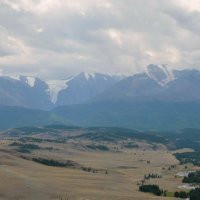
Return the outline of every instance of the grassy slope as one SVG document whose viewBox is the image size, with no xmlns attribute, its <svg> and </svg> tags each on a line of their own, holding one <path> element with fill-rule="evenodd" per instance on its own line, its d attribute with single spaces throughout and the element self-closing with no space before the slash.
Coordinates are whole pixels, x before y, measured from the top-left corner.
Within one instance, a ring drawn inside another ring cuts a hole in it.
<svg viewBox="0 0 200 200">
<path fill-rule="evenodd" d="M 4 106 L 0 106 L 0 130 L 4 130 L 10 128 L 18 127 L 31 126 L 37 126 L 50 124 L 55 123 L 63 123 L 68 124 L 67 120 L 63 119 L 62 117 L 58 116 L 47 111 L 37 110 L 28 109 L 20 107 L 14 107 Z"/>
<path fill-rule="evenodd" d="M 137 103 L 133 104 L 123 103 L 108 103 L 94 104 L 96 103 L 69 106 L 59 107 L 51 111 L 34 110 L 16 107 L 0 107 L 0 130 L 16 127 L 27 126 L 35 126 L 51 124 L 70 124 L 80 126 L 96 126 L 123 127 L 132 128 L 140 130 L 158 130 L 165 131 L 178 130 L 186 128 L 200 128 L 200 103 L 173 103 L 155 102 L 153 103 Z"/>
<path fill-rule="evenodd" d="M 54 112 L 59 115 L 70 120 L 76 124 L 82 126 L 114 126 L 131 128 L 147 130 L 151 129 L 156 130 L 178 130 L 186 128 L 200 128 L 200 103 L 164 103 L 156 102 L 154 103 L 138 103 L 132 104 L 114 103 L 89 104 L 70 106 L 60 107 L 55 109 Z"/>
</svg>

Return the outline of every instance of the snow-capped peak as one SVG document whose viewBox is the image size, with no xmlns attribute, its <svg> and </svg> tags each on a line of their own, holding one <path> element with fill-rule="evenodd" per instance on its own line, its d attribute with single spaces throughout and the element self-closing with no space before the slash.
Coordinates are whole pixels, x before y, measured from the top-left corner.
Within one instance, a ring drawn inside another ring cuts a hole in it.
<svg viewBox="0 0 200 200">
<path fill-rule="evenodd" d="M 83 72 L 84 76 L 86 79 L 87 80 L 89 80 L 91 78 L 95 79 L 95 74 L 93 73 Z"/>
<path fill-rule="evenodd" d="M 51 102 L 55 104 L 57 102 L 59 93 L 63 90 L 67 89 L 68 88 L 68 84 L 67 83 L 71 81 L 74 77 L 71 77 L 71 78 L 64 80 L 50 80 L 46 82 L 48 86 L 49 89 L 46 91 L 49 95 L 51 100 Z"/>
<path fill-rule="evenodd" d="M 50 80 L 46 82 L 48 86 L 48 90 L 46 91 L 49 95 L 52 103 L 56 104 L 57 100 L 58 100 L 58 96 L 61 91 L 66 89 L 68 88 L 68 84 L 69 82 L 77 77 L 82 74 L 87 81 L 91 78 L 95 79 L 95 74 L 86 72 L 81 72 L 83 73 L 70 77 L 72 78 L 61 80 Z"/>
<path fill-rule="evenodd" d="M 26 82 L 30 87 L 34 87 L 35 85 L 36 78 L 34 77 L 26 77 Z"/>
<path fill-rule="evenodd" d="M 33 88 L 35 86 L 36 78 L 31 76 L 19 76 L 19 79 L 17 80 L 21 81 L 26 84 L 30 87 Z"/>
<path fill-rule="evenodd" d="M 21 81 L 27 84 L 31 87 L 34 87 L 35 85 L 36 78 L 34 77 L 29 76 L 15 75 L 7 75 L 3 76 L 17 81 Z"/>
<path fill-rule="evenodd" d="M 163 86 L 175 79 L 173 72 L 173 71 L 170 70 L 167 66 L 168 65 L 156 65 L 150 64 L 152 65 L 148 65 L 145 71 L 148 76 L 162 86 Z"/>
<path fill-rule="evenodd" d="M 5 76 L 11 79 L 12 79 L 20 81 L 20 76 L 18 75 L 8 75 L 10 76 Z"/>
</svg>

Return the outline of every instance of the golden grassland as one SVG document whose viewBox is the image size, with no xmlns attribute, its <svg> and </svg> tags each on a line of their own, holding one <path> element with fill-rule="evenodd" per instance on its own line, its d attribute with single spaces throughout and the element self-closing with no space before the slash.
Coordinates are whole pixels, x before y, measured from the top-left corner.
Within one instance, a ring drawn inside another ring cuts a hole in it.
<svg viewBox="0 0 200 200">
<path fill-rule="evenodd" d="M 128 149 L 119 147 L 117 151 L 102 151 L 92 150 L 85 148 L 83 143 L 69 143 L 65 144 L 51 143 L 43 143 L 39 144 L 42 149 L 36 150 L 26 156 L 31 157 L 42 157 L 59 160 L 72 160 L 84 166 L 97 169 L 97 173 L 87 172 L 80 169 L 74 169 L 46 166 L 20 157 L 20 153 L 16 152 L 8 145 L 11 141 L 3 141 L 0 146 L 0 199 L 3 200 L 58 200 L 62 199 L 75 200 L 138 200 L 175 199 L 172 197 L 157 197 L 150 194 L 142 193 L 138 191 L 138 184 L 143 178 L 145 174 L 154 173 L 162 175 L 162 179 L 151 179 L 146 183 L 157 184 L 163 189 L 169 191 L 176 191 L 178 185 L 181 185 L 181 178 L 174 176 L 179 172 L 185 170 L 185 166 L 181 166 L 172 154 L 163 147 L 155 151 L 147 144 L 143 143 L 138 149 Z M 189 164 L 187 170 L 193 170 L 196 168 Z M 177 165 L 174 169 L 169 170 L 170 165 Z M 45 149 L 45 147 L 52 147 L 52 150 Z M 107 144 L 111 149 L 113 144 Z M 150 161 L 149 165 L 147 161 Z"/>
</svg>

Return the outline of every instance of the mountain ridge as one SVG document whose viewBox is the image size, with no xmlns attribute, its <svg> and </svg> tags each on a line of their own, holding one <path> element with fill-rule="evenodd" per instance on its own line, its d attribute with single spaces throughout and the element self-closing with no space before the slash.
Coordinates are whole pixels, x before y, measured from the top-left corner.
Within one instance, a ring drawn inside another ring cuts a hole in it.
<svg viewBox="0 0 200 200">
<path fill-rule="evenodd" d="M 45 81 L 40 79 L 36 77 L 24 76 L 0 76 L 0 105 L 15 106 L 19 106 L 29 108 L 38 109 L 49 110 L 56 106 L 73 104 L 86 103 L 89 99 L 93 98 L 100 93 L 110 87 L 117 82 L 121 80 L 121 77 L 115 76 L 111 76 L 103 74 L 97 73 L 92 74 L 90 73 L 83 72 L 67 79 L 61 80 L 55 80 Z"/>
<path fill-rule="evenodd" d="M 183 71 L 174 70 L 170 72 L 166 70 L 166 66 L 164 66 L 164 69 L 156 65 L 149 65 L 144 73 L 137 74 L 129 77 L 116 84 L 96 97 L 93 101 L 102 102 L 100 101 L 107 102 L 118 102 L 122 101 L 127 102 L 152 102 L 156 101 L 171 102 L 175 102 L 200 101 L 200 71 L 196 70 L 181 70 Z"/>
<path fill-rule="evenodd" d="M 159 65 L 151 64 L 146 67 L 143 73 L 140 73 L 129 76 L 114 76 L 98 73 L 94 73 L 82 72 L 74 76 L 60 80 L 51 80 L 45 81 L 36 77 L 26 76 L 0 76 L 0 105 L 17 106 L 35 109 L 50 110 L 58 106 L 83 104 L 91 102 L 135 102 L 172 101 L 176 102 L 181 101 L 200 101 L 200 72 L 197 70 L 171 70 L 165 65 Z"/>
</svg>

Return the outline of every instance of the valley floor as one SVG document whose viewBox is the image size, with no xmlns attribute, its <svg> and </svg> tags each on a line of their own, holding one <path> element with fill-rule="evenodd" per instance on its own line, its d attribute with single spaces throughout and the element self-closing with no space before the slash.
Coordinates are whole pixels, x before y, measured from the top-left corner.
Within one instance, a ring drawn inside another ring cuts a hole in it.
<svg viewBox="0 0 200 200">
<path fill-rule="evenodd" d="M 89 172 L 78 169 L 73 169 L 47 166 L 20 157 L 20 154 L 12 150 L 8 144 L 11 141 L 3 141 L 0 147 L 0 199 L 3 200 L 62 200 L 134 200 L 144 200 L 169 199 L 173 200 L 175 198 L 163 197 L 157 197 L 150 194 L 142 193 L 138 191 L 138 185 L 143 178 L 145 174 L 154 173 L 162 175 L 162 179 L 151 179 L 146 182 L 158 184 L 162 189 L 170 191 L 176 191 L 181 184 L 181 177 L 176 177 L 176 173 L 185 171 L 185 166 L 181 166 L 172 154 L 166 150 L 162 149 L 155 151 L 151 149 L 122 149 L 118 151 L 109 151 L 105 152 L 88 150 L 83 148 L 79 144 L 79 148 L 74 148 L 73 144 L 51 144 L 55 150 L 35 150 L 30 156 L 37 157 L 56 158 L 62 160 L 71 160 L 84 166 L 97 170 L 97 173 Z M 194 170 L 193 165 L 188 165 L 188 170 Z M 172 165 L 177 165 L 174 169 L 168 169 Z"/>
</svg>

